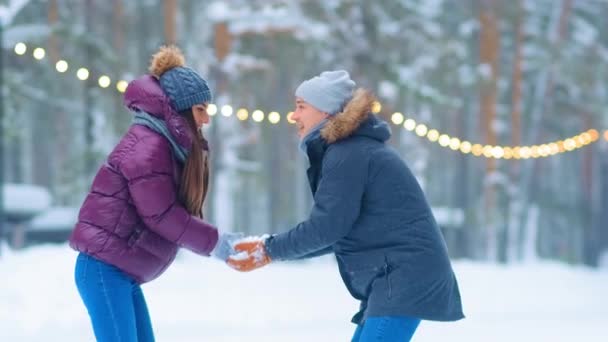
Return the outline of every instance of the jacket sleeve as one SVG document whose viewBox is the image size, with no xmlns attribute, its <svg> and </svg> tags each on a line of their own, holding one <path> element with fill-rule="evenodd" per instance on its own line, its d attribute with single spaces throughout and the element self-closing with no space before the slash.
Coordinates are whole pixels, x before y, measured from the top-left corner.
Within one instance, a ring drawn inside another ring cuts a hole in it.
<svg viewBox="0 0 608 342">
<path fill-rule="evenodd" d="M 265 245 L 268 255 L 274 260 L 289 260 L 298 259 L 319 251 L 328 252 L 327 248 L 348 234 L 359 216 L 362 199 L 366 183 L 368 170 L 367 156 L 359 150 L 350 150 L 336 146 L 331 146 L 327 151 L 322 164 L 321 178 L 314 196 L 314 204 L 309 218 L 292 229 L 284 233 L 278 234 L 269 239 Z"/>
<path fill-rule="evenodd" d="M 295 258 L 298 260 L 302 260 L 309 259 L 326 255 L 334 252 L 333 247 L 334 246 L 329 246 L 324 248 L 308 254 Z"/>
<path fill-rule="evenodd" d="M 138 213 L 147 227 L 164 238 L 178 245 L 201 255 L 209 255 L 217 243 L 219 233 L 215 227 L 190 214 L 178 200 L 177 190 L 174 181 L 173 161 L 168 143 L 162 139 L 148 139 L 140 140 L 127 154 L 120 164 L 120 170 L 127 180 L 129 192 Z"/>
</svg>

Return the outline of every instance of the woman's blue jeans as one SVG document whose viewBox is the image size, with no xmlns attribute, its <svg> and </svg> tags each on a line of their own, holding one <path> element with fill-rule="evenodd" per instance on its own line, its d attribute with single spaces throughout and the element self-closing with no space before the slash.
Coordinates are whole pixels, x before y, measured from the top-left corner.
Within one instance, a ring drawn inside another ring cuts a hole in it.
<svg viewBox="0 0 608 342">
<path fill-rule="evenodd" d="M 359 325 L 356 330 L 351 342 L 406 342 L 410 341 L 420 323 L 420 319 L 398 316 L 383 316 L 379 317 L 371 317 L 367 318 L 363 325 Z"/>
<path fill-rule="evenodd" d="M 77 258 L 75 270 L 75 280 L 80 295 L 88 311 L 92 324 L 97 342 L 147 342 L 154 341 L 154 336 L 147 305 L 140 286 L 134 280 L 119 269 L 81 252 Z"/>
</svg>

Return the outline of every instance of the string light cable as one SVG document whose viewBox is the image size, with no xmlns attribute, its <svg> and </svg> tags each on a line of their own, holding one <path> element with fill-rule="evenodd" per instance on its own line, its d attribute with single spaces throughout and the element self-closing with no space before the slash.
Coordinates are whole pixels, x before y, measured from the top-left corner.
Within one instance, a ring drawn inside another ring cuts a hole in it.
<svg viewBox="0 0 608 342">
<path fill-rule="evenodd" d="M 438 144 L 442 147 L 465 154 L 479 157 L 499 159 L 519 159 L 542 158 L 573 151 L 596 142 L 602 138 L 608 142 L 608 130 L 604 130 L 602 135 L 597 129 L 590 129 L 568 138 L 536 145 L 520 146 L 497 146 L 475 143 L 443 133 L 422 123 L 417 123 L 414 118 L 409 118 L 400 112 L 395 112 L 389 117 L 392 124 L 413 133 L 422 138 L 426 138 L 429 142 Z M 217 104 L 209 104 L 208 113 L 211 117 L 219 114 L 226 118 L 234 116 L 241 121 L 252 120 L 257 123 L 261 123 L 266 120 L 273 125 L 280 123 L 283 116 L 278 112 L 274 111 L 266 113 L 258 108 L 250 113 L 246 108 L 235 109 L 229 105 L 224 105 L 218 108 Z M 74 69 L 76 77 L 83 82 L 91 77 L 91 73 L 87 67 L 71 67 L 66 60 L 60 59 L 55 64 L 55 68 L 58 73 L 64 73 Z M 106 74 L 97 75 L 97 84 L 100 88 L 109 89 L 113 88 L 120 93 L 124 93 L 129 82 L 122 79 L 114 81 Z M 14 53 L 19 56 L 25 56 L 30 48 L 23 42 L 19 42 L 14 47 Z M 39 61 L 46 57 L 46 51 L 40 47 L 36 47 L 31 50 L 32 57 Z M 372 113 L 379 114 L 382 110 L 382 104 L 376 100 L 372 107 Z M 286 121 L 290 124 L 296 123 L 291 119 L 292 111 L 285 115 Z"/>
</svg>

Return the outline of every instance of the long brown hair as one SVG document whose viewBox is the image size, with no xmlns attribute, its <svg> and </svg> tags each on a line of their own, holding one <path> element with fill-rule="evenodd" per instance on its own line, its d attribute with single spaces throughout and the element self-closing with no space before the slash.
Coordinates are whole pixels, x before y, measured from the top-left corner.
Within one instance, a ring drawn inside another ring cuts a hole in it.
<svg viewBox="0 0 608 342">
<path fill-rule="evenodd" d="M 202 209 L 208 188 L 209 175 L 208 158 L 208 152 L 205 141 L 201 131 L 197 128 L 192 111 L 190 109 L 179 113 L 187 120 L 192 138 L 192 145 L 184 166 L 182 173 L 179 194 L 180 201 L 186 208 L 190 214 L 202 218 Z"/>
</svg>

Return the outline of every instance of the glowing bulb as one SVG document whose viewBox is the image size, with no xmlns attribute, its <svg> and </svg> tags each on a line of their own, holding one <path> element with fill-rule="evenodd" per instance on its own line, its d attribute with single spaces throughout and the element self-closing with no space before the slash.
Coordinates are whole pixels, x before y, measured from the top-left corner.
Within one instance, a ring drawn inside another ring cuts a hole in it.
<svg viewBox="0 0 608 342">
<path fill-rule="evenodd" d="M 64 60 L 59 60 L 56 64 L 56 70 L 61 73 L 63 73 L 67 71 L 68 69 L 68 63 Z"/>
<path fill-rule="evenodd" d="M 232 107 L 228 105 L 224 105 L 221 109 L 221 114 L 226 117 L 230 117 L 233 113 L 233 109 Z"/>
<path fill-rule="evenodd" d="M 448 135 L 444 134 L 442 134 L 439 138 L 439 144 L 443 147 L 447 147 L 449 145 L 450 141 L 450 137 Z"/>
<path fill-rule="evenodd" d="M 580 135 L 584 145 L 588 145 L 589 144 L 593 141 L 592 136 L 589 132 L 584 132 Z"/>
<path fill-rule="evenodd" d="M 522 147 L 521 146 L 520 153 L 522 159 L 526 159 L 530 158 L 531 154 L 530 148 L 526 146 Z"/>
<path fill-rule="evenodd" d="M 455 151 L 459 149 L 461 144 L 460 139 L 454 137 L 450 139 L 450 141 L 449 145 L 451 149 Z"/>
<path fill-rule="evenodd" d="M 256 110 L 252 113 L 252 117 L 255 122 L 262 122 L 264 119 L 264 113 L 260 110 Z"/>
<path fill-rule="evenodd" d="M 549 145 L 550 155 L 554 155 L 560 153 L 559 148 L 557 143 L 550 143 Z"/>
<path fill-rule="evenodd" d="M 571 138 L 569 138 L 564 141 L 564 146 L 567 151 L 571 151 L 575 149 L 576 147 L 576 142 Z"/>
<path fill-rule="evenodd" d="M 599 132 L 595 129 L 591 129 L 586 132 L 590 135 L 590 137 L 593 142 L 599 139 Z"/>
<path fill-rule="evenodd" d="M 514 148 L 513 149 L 513 156 L 515 159 L 519 159 L 522 158 L 520 152 L 520 147 L 518 146 Z"/>
<path fill-rule="evenodd" d="M 37 48 L 33 51 L 33 55 L 35 59 L 40 60 L 44 58 L 46 53 L 45 54 L 45 50 L 42 48 Z"/>
<path fill-rule="evenodd" d="M 272 112 L 268 114 L 268 119 L 272 124 L 276 124 L 280 122 L 281 117 L 279 113 L 277 112 Z"/>
<path fill-rule="evenodd" d="M 438 140 L 440 135 L 438 131 L 435 129 L 430 129 L 427 134 L 427 139 L 428 137 L 429 141 L 434 142 Z"/>
<path fill-rule="evenodd" d="M 489 158 L 493 157 L 493 146 L 489 145 L 485 145 L 482 150 L 484 157 Z"/>
<path fill-rule="evenodd" d="M 503 148 L 499 146 L 496 146 L 492 148 L 492 157 L 496 159 L 500 159 L 504 157 L 504 150 Z"/>
<path fill-rule="evenodd" d="M 207 108 L 207 111 L 208 115 L 213 116 L 217 114 L 218 109 L 216 105 L 214 104 L 209 104 Z"/>
<path fill-rule="evenodd" d="M 539 156 L 539 148 L 537 145 L 535 145 L 530 148 L 531 153 L 531 157 L 534 158 L 538 158 Z"/>
<path fill-rule="evenodd" d="M 243 108 L 242 108 L 237 111 L 236 115 L 239 120 L 244 121 L 248 119 L 249 114 L 247 110 Z"/>
<path fill-rule="evenodd" d="M 428 131 L 428 130 L 427 126 L 423 124 L 419 124 L 418 126 L 417 124 L 415 131 L 417 135 L 422 137 L 426 135 Z"/>
<path fill-rule="evenodd" d="M 404 128 L 409 131 L 413 131 L 416 127 L 416 123 L 415 120 L 411 119 L 406 119 L 404 123 Z"/>
<path fill-rule="evenodd" d="M 376 101 L 374 101 L 372 105 L 372 113 L 377 114 L 382 110 L 382 106 L 380 102 Z"/>
<path fill-rule="evenodd" d="M 109 87 L 111 83 L 111 79 L 107 76 L 106 75 L 102 75 L 98 80 L 98 83 L 100 87 L 105 88 Z"/>
<path fill-rule="evenodd" d="M 14 50 L 17 55 L 24 55 L 27 51 L 27 47 L 25 43 L 20 42 L 15 45 Z"/>
<path fill-rule="evenodd" d="M 116 87 L 119 92 L 124 93 L 126 91 L 128 84 L 128 82 L 124 80 L 119 80 L 121 81 L 117 82 Z"/>
<path fill-rule="evenodd" d="M 503 151 L 504 151 L 504 157 L 505 159 L 509 159 L 513 158 L 513 152 L 512 148 L 508 147 L 505 147 Z"/>
<path fill-rule="evenodd" d="M 465 141 L 461 143 L 460 147 L 460 151 L 465 154 L 467 154 L 471 152 L 472 148 L 471 142 Z"/>
<path fill-rule="evenodd" d="M 287 121 L 291 124 L 295 124 L 296 122 L 296 121 L 292 119 L 293 114 L 294 114 L 293 112 L 289 112 L 287 115 Z"/>
<path fill-rule="evenodd" d="M 481 156 L 483 152 L 483 148 L 482 145 L 478 144 L 474 144 L 472 147 L 471 152 L 472 150 L 473 155 L 477 156 Z"/>
<path fill-rule="evenodd" d="M 393 114 L 391 118 L 392 122 L 396 125 L 401 125 L 404 121 L 404 115 L 401 113 L 397 112 Z"/>
<path fill-rule="evenodd" d="M 78 79 L 82 80 L 83 81 L 88 79 L 90 74 L 87 68 L 81 68 L 77 70 L 77 75 Z"/>
<path fill-rule="evenodd" d="M 543 144 L 539 146 L 539 153 L 541 157 L 547 157 L 550 153 L 550 149 L 548 145 L 547 144 Z"/>
<path fill-rule="evenodd" d="M 604 138 L 607 142 L 608 140 L 608 130 L 604 131 Z"/>
</svg>

